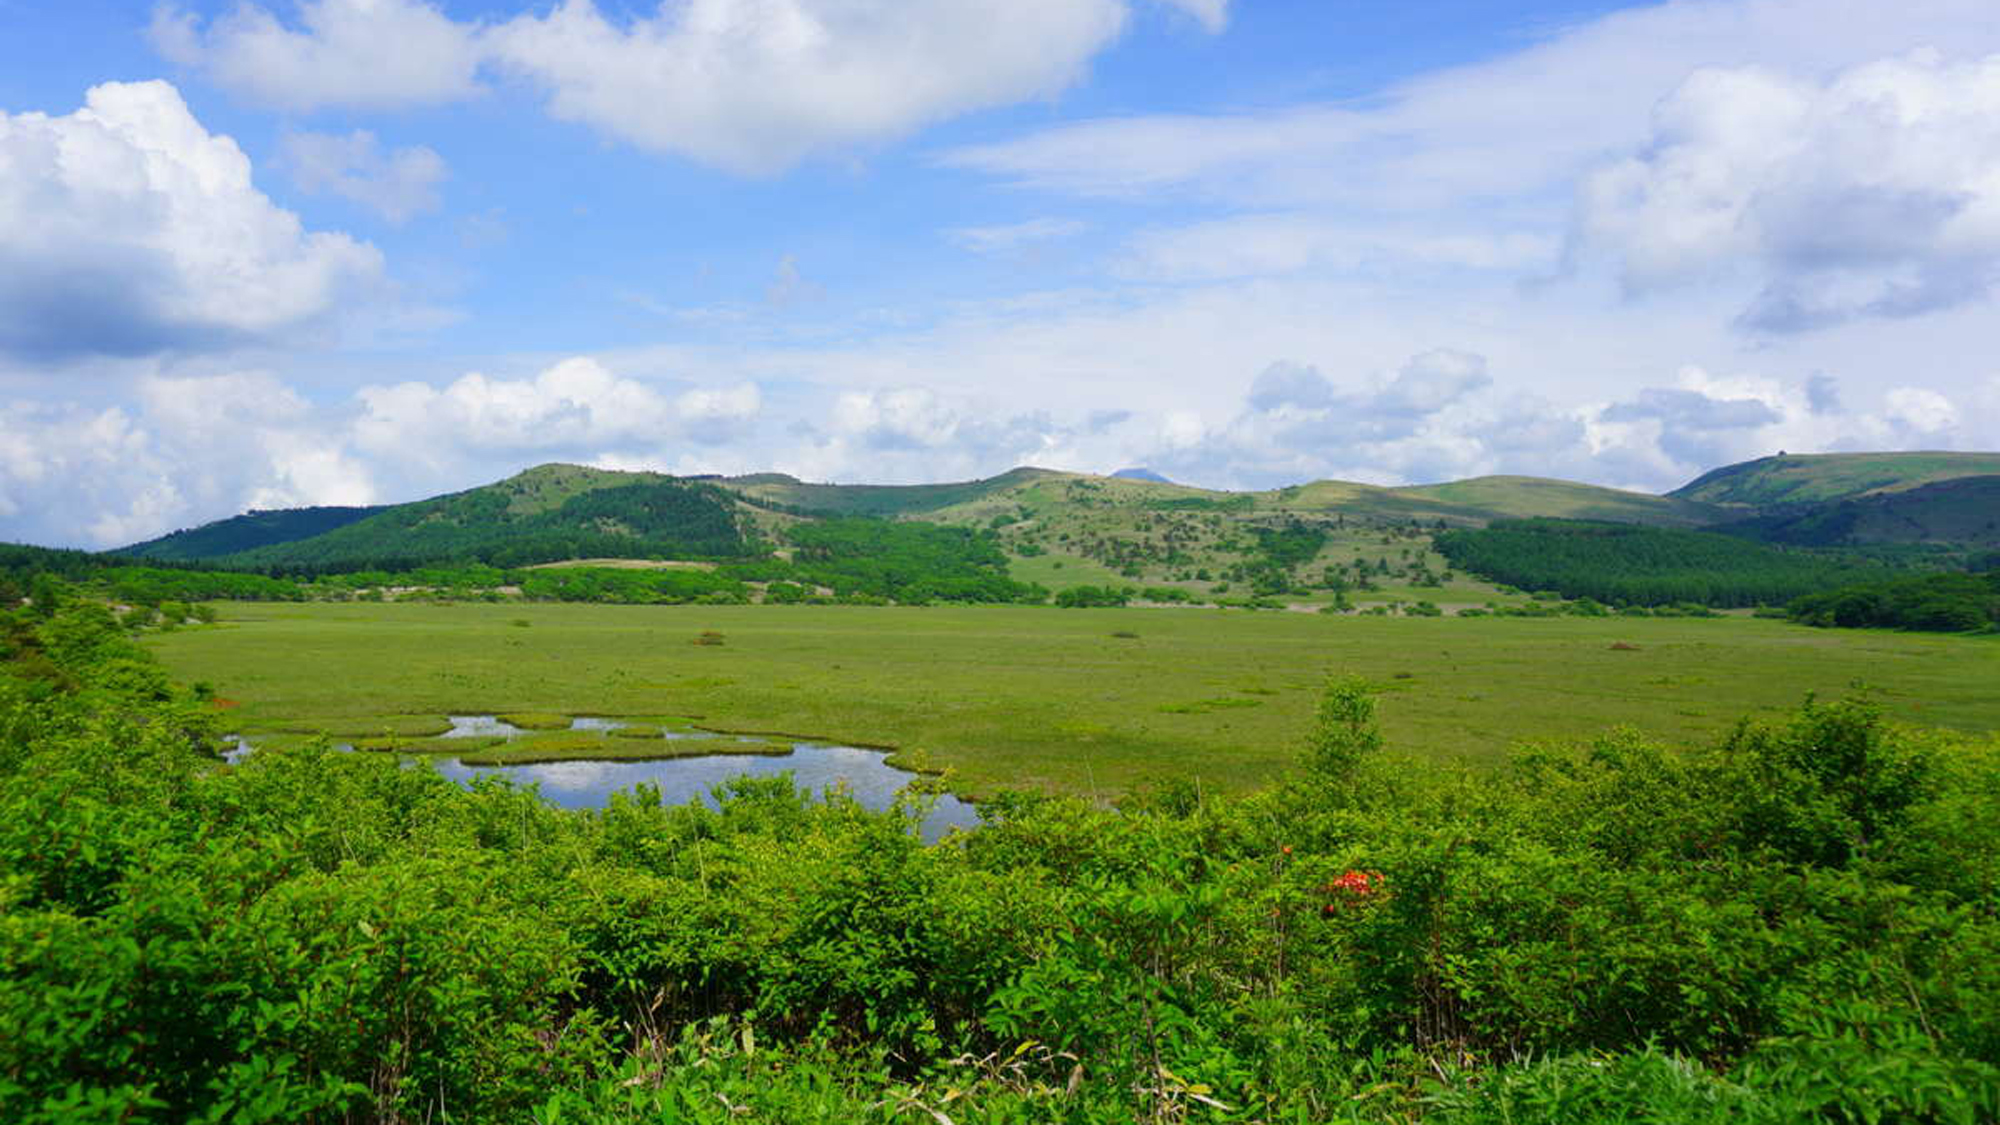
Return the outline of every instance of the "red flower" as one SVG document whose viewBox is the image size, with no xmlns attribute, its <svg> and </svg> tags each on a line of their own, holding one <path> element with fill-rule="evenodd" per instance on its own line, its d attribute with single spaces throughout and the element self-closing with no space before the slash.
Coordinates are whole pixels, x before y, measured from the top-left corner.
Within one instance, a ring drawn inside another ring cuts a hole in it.
<svg viewBox="0 0 2000 1125">
<path fill-rule="evenodd" d="M 1378 872 L 1350 869 L 1318 889 L 1332 899 L 1323 907 L 1322 914 L 1331 916 L 1344 906 L 1356 906 L 1380 894 L 1384 884 L 1384 877 Z"/>
</svg>

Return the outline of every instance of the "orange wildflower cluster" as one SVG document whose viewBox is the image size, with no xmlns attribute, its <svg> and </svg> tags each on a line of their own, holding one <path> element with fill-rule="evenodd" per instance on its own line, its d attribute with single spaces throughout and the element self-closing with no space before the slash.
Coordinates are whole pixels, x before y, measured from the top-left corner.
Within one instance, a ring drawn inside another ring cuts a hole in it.
<svg viewBox="0 0 2000 1125">
<path fill-rule="evenodd" d="M 1351 869 L 1318 889 L 1331 898 L 1322 909 L 1323 915 L 1332 916 L 1343 908 L 1357 906 L 1378 896 L 1383 892 L 1385 879 L 1380 872 Z"/>
</svg>

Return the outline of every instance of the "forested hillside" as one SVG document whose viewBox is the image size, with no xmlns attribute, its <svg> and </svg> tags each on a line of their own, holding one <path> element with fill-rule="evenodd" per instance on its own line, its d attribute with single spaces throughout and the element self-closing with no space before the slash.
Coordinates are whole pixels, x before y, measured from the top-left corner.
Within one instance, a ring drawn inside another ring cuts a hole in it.
<svg viewBox="0 0 2000 1125">
<path fill-rule="evenodd" d="M 1815 626 L 1874 627 L 1943 632 L 1962 632 L 2000 629 L 2000 568 L 1980 574 L 1936 574 L 1848 586 L 1799 597 L 1788 608 L 1793 619 Z"/>
<path fill-rule="evenodd" d="M 757 550 L 740 528 L 732 497 L 711 484 L 657 480 L 577 491 L 546 507 L 523 506 L 518 494 L 497 485 L 395 507 L 323 535 L 224 556 L 219 561 L 230 566 L 301 573 L 364 569 L 396 569 L 444 561 L 510 566 L 566 559 L 598 557 L 676 558 L 744 556 Z"/>
<path fill-rule="evenodd" d="M 1659 605 L 1684 602 L 1717 607 L 1781 604 L 1808 593 L 1887 576 L 1865 563 L 1781 550 L 1714 533 L 1582 521 L 1528 520 L 1498 522 L 1484 529 L 1446 531 L 1435 536 L 1436 548 L 1457 566 L 1522 589 L 1555 591 L 1569 597 L 1586 597 L 1616 605 Z"/>
<path fill-rule="evenodd" d="M 242 515 L 175 532 L 159 538 L 118 549 L 115 553 L 128 557 L 168 560 L 210 559 L 320 535 L 386 510 L 384 506 L 346 507 L 326 506 L 275 510 L 253 510 Z"/>
<path fill-rule="evenodd" d="M 2000 542 L 2000 474 L 1963 476 L 2000 455 L 1927 453 L 1784 456 L 1717 469 L 1667 498 L 1542 478 L 1496 476 L 1398 489 L 1327 480 L 1256 492 L 1218 492 L 1157 480 L 1023 468 L 971 482 L 899 486 L 812 484 L 778 473 L 692 479 L 549 463 L 481 488 L 387 508 L 255 512 L 136 546 L 156 559 L 293 577 L 520 566 L 587 559 L 702 559 L 733 564 L 716 580 L 577 576 L 531 583 L 539 591 L 649 600 L 698 598 L 1018 601 L 1069 589 L 1068 604 L 1142 601 L 1278 607 L 1284 597 L 1336 610 L 1397 612 L 1493 608 L 1499 584 L 1627 603 L 1763 604 L 1870 578 L 1869 566 L 1957 569 Z M 1600 530 L 1532 548 L 1477 529 L 1543 516 L 1633 529 L 1631 535 Z M 1641 535 L 1643 526 L 1687 530 L 1727 518 L 1715 531 L 1814 551 L 1766 551 L 1707 538 Z M 131 576 L 141 593 L 200 582 Z M 251 588 L 205 580 L 220 598 Z"/>
<path fill-rule="evenodd" d="M 1965 476 L 1908 488 L 1777 511 L 1772 514 L 1722 525 L 1716 529 L 1768 542 L 1806 546 L 1846 546 L 1899 543 L 1945 545 L 1973 550 L 2000 546 L 2000 475 Z"/>
</svg>

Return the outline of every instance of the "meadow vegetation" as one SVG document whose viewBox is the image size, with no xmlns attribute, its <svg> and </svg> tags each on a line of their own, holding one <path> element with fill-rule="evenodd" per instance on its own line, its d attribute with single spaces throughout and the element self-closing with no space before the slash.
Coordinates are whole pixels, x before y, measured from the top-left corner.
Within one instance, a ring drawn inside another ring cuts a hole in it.
<svg viewBox="0 0 2000 1125">
<path fill-rule="evenodd" d="M 1328 668 L 1361 676 L 1383 689 L 1383 730 L 1399 754 L 1489 766 L 1520 741 L 1585 739 L 1621 723 L 1690 743 L 1723 736 L 1740 715 L 1778 715 L 1812 692 L 1831 699 L 1861 683 L 1877 686 L 1881 705 L 1895 718 L 1974 731 L 2000 727 L 2000 646 L 1991 639 L 1804 628 L 1781 621 L 1730 617 L 1385 618 L 1191 609 L 1060 609 L 1044 607 L 660 606 L 279 603 L 227 606 L 219 625 L 145 634 L 145 643 L 179 680 L 224 685 L 237 730 L 380 735 L 387 717 L 518 712 L 695 718 L 704 727 L 927 752 L 961 793 L 984 794 L 1005 786 L 1108 795 L 1162 774 L 1197 781 L 1211 791 L 1243 792 L 1271 783 L 1286 767 Z M 690 644 L 704 632 L 718 633 L 722 644 Z"/>
<path fill-rule="evenodd" d="M 926 847 L 913 833 L 913 806 L 872 813 L 837 794 L 809 800 L 782 778 L 733 782 L 716 805 L 669 806 L 643 787 L 598 810 L 560 810 L 497 779 L 461 788 L 424 766 L 307 743 L 221 764 L 215 695 L 177 686 L 102 604 L 72 599 L 8 612 L 0 702 L 0 1118 L 12 1122 L 942 1122 L 1694 1122 L 1988 1122 L 2000 1104 L 2000 743 L 1893 722 L 1871 696 L 1827 697 L 1685 741 L 1617 730 L 1510 754 L 1474 774 L 1398 750 L 1396 715 L 1420 703 L 1387 678 L 1320 675 L 1337 661 L 1276 631 L 1251 635 L 1305 683 L 1272 748 L 1289 765 L 1256 793 L 1227 797 L 1183 774 L 1122 795 L 1120 807 L 1078 796 L 995 792 L 978 830 Z M 321 630 L 382 637 L 385 614 L 457 613 L 422 607 L 284 606 Z M 1678 629 L 1863 641 L 1768 621 L 1647 622 L 1635 659 Z M 1090 620 L 1092 610 L 820 611 L 824 613 L 990 613 L 986 634 Z M 1097 642 L 1142 652 L 1156 625 L 1196 614 L 1103 614 Z M 1382 621 L 1434 646 L 1440 628 L 1598 628 L 1605 622 Z M 755 651 L 780 635 L 734 619 L 726 648 L 670 647 L 701 659 Z M 157 634 L 163 652 L 197 636 L 252 642 L 260 622 Z M 1199 617 L 1337 629 L 1361 623 L 1288 614 Z M 1889 637 L 1956 647 L 1937 662 L 1987 652 L 1981 639 Z M 1275 713 L 1288 691 L 1277 693 L 1209 716 Z M 1102 624 L 1143 617 L 1139 638 L 1109 638 Z"/>
<path fill-rule="evenodd" d="M 0 545 L 0 1122 L 1006 1123 L 1963 1123 L 2000 1121 L 2000 604 L 1992 575 L 1907 573 L 1974 565 L 1977 546 L 1883 541 L 1837 552 L 1779 551 L 1703 533 L 1495 516 L 1623 517 L 1675 528 L 1760 509 L 1844 537 L 1867 523 L 1819 503 L 1890 495 L 1936 507 L 1963 458 L 1903 455 L 1731 466 L 1666 499 L 1514 477 L 1391 490 L 1329 481 L 1245 495 L 1031 470 L 951 486 L 843 487 L 767 475 L 710 482 L 547 465 L 483 489 L 380 510 L 261 513 L 141 545 L 149 561 Z M 887 811 L 746 776 L 683 806 L 642 785 L 595 809 L 562 810 L 495 774 L 455 784 L 430 765 L 442 756 L 477 765 L 788 751 L 792 737 L 882 748 L 923 776 Z M 917 830 L 930 793 L 976 795 L 983 826 L 927 847 Z M 525 734 L 449 738 L 450 715 L 496 715 Z M 223 570 L 184 553 L 222 542 L 269 573 Z M 1954 492 L 1939 528 L 1979 514 Z M 250 735 L 256 752 L 226 763 L 227 735 Z"/>
</svg>

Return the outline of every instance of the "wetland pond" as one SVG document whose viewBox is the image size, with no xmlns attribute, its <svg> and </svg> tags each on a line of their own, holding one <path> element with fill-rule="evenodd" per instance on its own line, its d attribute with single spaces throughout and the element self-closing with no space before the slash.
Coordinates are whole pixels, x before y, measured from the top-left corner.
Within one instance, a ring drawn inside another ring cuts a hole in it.
<svg viewBox="0 0 2000 1125">
<path fill-rule="evenodd" d="M 897 795 L 917 774 L 887 765 L 884 751 L 787 739 L 721 735 L 706 731 L 667 728 L 637 739 L 618 739 L 623 750 L 654 736 L 664 741 L 733 739 L 746 744 L 760 744 L 757 751 L 653 758 L 629 757 L 595 759 L 583 754 L 568 760 L 497 764 L 467 764 L 446 749 L 420 755 L 431 759 L 441 774 L 464 785 L 481 775 L 502 774 L 521 784 L 537 784 L 543 798 L 561 807 L 580 809 L 605 807 L 611 794 L 646 782 L 658 787 L 663 805 L 683 804 L 696 798 L 714 806 L 712 790 L 739 775 L 770 776 L 789 772 L 796 787 L 814 796 L 842 785 L 865 807 L 879 810 L 889 807 Z M 938 842 L 951 828 L 977 828 L 980 819 L 972 805 L 950 794 L 940 794 L 918 826 L 926 843 Z M 452 715 L 451 730 L 435 737 L 447 739 L 511 739 L 531 733 L 494 715 Z M 570 731 L 608 733 L 634 725 L 612 719 L 581 717 L 571 720 Z M 224 756 L 234 761 L 251 750 L 251 742 L 238 738 L 237 748 Z"/>
</svg>

